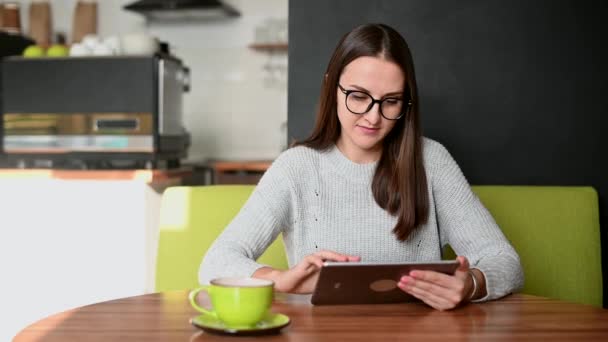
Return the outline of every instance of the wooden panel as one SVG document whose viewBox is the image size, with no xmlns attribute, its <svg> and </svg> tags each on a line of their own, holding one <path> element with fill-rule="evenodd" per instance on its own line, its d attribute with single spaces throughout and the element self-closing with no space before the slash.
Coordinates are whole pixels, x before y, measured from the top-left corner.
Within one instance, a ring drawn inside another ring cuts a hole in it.
<svg viewBox="0 0 608 342">
<path fill-rule="evenodd" d="M 217 160 L 209 163 L 213 173 L 213 184 L 257 184 L 259 180 L 272 163 L 272 161 L 265 160 L 251 161 L 231 161 Z"/>
</svg>

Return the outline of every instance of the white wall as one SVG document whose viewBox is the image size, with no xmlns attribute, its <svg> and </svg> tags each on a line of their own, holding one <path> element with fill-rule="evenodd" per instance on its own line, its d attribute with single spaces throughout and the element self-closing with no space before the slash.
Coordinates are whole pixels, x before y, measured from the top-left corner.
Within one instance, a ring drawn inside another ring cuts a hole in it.
<svg viewBox="0 0 608 342">
<path fill-rule="evenodd" d="M 154 184 L 157 191 L 143 181 L 137 180 L 70 180 L 29 177 L 16 178 L 8 176 L 0 178 L 0 206 L 3 211 L 0 220 L 0 305 L 0 341 L 9 341 L 13 335 L 30 324 L 47 316 L 76 307 L 113 299 L 153 292 L 154 288 L 156 249 L 158 242 L 158 213 L 160 209 L 161 190 L 174 183 Z"/>
<path fill-rule="evenodd" d="M 277 156 L 286 142 L 285 124 L 287 119 L 287 77 L 285 72 L 273 83 L 268 83 L 268 72 L 263 69 L 272 57 L 272 64 L 287 65 L 287 52 L 271 54 L 251 50 L 247 46 L 255 40 L 255 28 L 269 18 L 288 18 L 288 0 L 224 0 L 242 13 L 241 17 L 229 20 L 183 24 L 146 25 L 142 16 L 121 9 L 123 5 L 133 2 L 133 0 L 98 0 L 98 19 L 99 35 L 106 36 L 146 31 L 171 44 L 174 52 L 192 69 L 192 91 L 185 96 L 184 123 L 192 135 L 192 144 L 188 159 L 199 160 L 206 158 L 249 159 L 271 159 Z M 75 0 L 51 0 L 53 15 L 54 30 L 70 34 Z M 27 6 L 32 0 L 18 0 L 22 5 L 22 25 L 27 30 Z"/>
</svg>

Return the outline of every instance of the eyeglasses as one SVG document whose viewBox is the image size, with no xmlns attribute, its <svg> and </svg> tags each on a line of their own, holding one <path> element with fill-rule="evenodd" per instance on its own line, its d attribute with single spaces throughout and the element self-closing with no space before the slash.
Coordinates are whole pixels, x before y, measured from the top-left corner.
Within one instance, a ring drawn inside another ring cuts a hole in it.
<svg viewBox="0 0 608 342">
<path fill-rule="evenodd" d="M 351 113 L 361 115 L 369 112 L 375 103 L 379 103 L 380 112 L 381 116 L 388 120 L 397 120 L 403 116 L 404 114 L 408 112 L 412 105 L 412 100 L 410 99 L 404 106 L 404 100 L 399 97 L 387 97 L 379 100 L 374 98 L 369 94 L 365 92 L 356 90 L 345 90 L 339 83 L 338 86 L 339 90 L 346 95 L 345 102 L 347 108 Z"/>
</svg>

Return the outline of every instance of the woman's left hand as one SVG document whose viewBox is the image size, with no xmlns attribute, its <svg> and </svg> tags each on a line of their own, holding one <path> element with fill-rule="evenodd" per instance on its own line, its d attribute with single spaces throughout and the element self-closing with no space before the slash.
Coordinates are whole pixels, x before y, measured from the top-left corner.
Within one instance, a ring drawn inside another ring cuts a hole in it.
<svg viewBox="0 0 608 342">
<path fill-rule="evenodd" d="M 457 259 L 461 264 L 453 275 L 449 275 L 433 271 L 427 271 L 415 270 L 410 272 L 408 276 L 403 276 L 398 284 L 399 288 L 424 302 L 430 306 L 440 311 L 452 309 L 464 301 L 468 299 L 473 289 L 473 283 L 469 271 L 469 263 L 466 257 L 458 255 Z"/>
</svg>

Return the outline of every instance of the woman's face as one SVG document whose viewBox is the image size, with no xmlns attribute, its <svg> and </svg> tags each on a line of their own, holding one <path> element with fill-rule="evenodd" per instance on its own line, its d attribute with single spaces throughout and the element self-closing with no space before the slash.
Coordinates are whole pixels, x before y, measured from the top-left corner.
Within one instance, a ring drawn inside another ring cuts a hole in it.
<svg viewBox="0 0 608 342">
<path fill-rule="evenodd" d="M 358 115 L 351 112 L 346 105 L 346 96 L 337 86 L 337 112 L 341 127 L 341 134 L 336 144 L 345 155 L 354 162 L 361 163 L 371 162 L 379 159 L 382 149 L 382 141 L 398 121 L 385 119 L 380 113 L 379 103 L 375 103 L 367 113 Z M 388 97 L 395 98 L 402 98 L 405 76 L 399 65 L 378 57 L 365 57 L 355 59 L 345 67 L 339 79 L 339 83 L 346 91 L 353 90 L 362 91 L 369 94 L 375 99 L 381 100 Z"/>
</svg>

